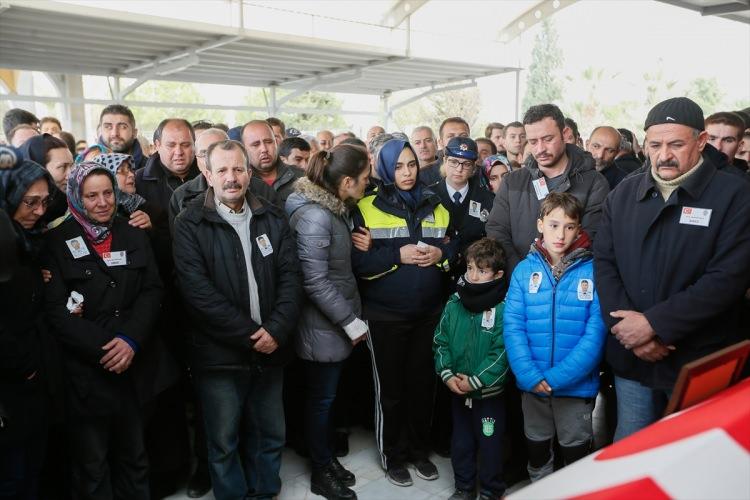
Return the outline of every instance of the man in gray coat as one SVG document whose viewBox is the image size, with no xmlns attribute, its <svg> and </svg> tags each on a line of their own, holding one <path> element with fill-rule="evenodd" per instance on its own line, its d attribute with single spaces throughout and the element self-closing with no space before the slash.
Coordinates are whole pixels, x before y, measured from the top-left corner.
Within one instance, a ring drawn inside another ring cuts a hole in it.
<svg viewBox="0 0 750 500">
<path fill-rule="evenodd" d="M 593 238 L 600 218 L 602 204 L 609 191 L 607 180 L 596 169 L 592 156 L 574 145 L 566 145 L 563 138 L 566 128 L 563 115 L 559 108 L 551 103 L 530 107 L 523 119 L 527 140 L 532 149 L 532 156 L 521 169 L 515 170 L 506 176 L 496 196 L 486 226 L 487 235 L 501 242 L 508 262 L 508 274 L 525 257 L 537 234 L 536 224 L 541 202 L 549 192 L 570 192 L 584 204 L 583 228 Z"/>
</svg>

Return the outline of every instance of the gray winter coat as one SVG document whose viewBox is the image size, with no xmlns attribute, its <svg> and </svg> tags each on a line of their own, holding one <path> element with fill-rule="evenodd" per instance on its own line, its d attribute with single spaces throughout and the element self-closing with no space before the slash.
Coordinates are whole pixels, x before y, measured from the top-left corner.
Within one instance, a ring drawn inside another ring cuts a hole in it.
<svg viewBox="0 0 750 500">
<path fill-rule="evenodd" d="M 510 274 L 514 268 L 527 254 L 530 246 L 538 235 L 536 222 L 538 218 L 541 202 L 537 197 L 532 182 L 543 175 L 536 162 L 531 156 L 523 168 L 512 171 L 504 179 L 496 196 L 486 226 L 487 235 L 501 243 L 507 259 L 506 275 Z M 596 171 L 593 159 L 590 154 L 573 145 L 567 145 L 566 150 L 569 160 L 569 165 L 566 171 L 567 178 L 556 191 L 571 193 L 584 205 L 582 226 L 593 240 L 601 215 L 602 205 L 609 191 L 608 183 L 605 177 Z"/>
<path fill-rule="evenodd" d="M 361 315 L 361 303 L 356 281 L 351 268 L 351 244 L 350 221 L 347 208 L 341 200 L 304 177 L 296 182 L 293 193 L 286 200 L 286 212 L 290 219 L 290 225 L 297 239 L 297 251 L 303 273 L 303 285 L 307 297 L 298 326 L 299 334 L 296 338 L 295 352 L 302 359 L 321 362 L 335 362 L 345 360 L 353 350 L 351 341 L 342 328 Z"/>
</svg>

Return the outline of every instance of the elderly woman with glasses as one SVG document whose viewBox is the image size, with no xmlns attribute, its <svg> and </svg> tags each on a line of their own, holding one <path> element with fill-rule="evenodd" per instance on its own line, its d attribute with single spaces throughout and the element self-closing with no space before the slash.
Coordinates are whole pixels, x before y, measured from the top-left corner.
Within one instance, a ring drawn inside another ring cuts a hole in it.
<svg viewBox="0 0 750 500">
<path fill-rule="evenodd" d="M 149 498 L 148 466 L 143 437 L 143 405 L 176 380 L 176 367 L 154 330 L 162 295 L 162 285 L 147 235 L 116 213 L 122 195 L 113 171 L 97 163 L 83 162 L 75 166 L 69 176 L 67 190 L 70 218 L 48 233 L 47 244 L 51 277 L 46 289 L 46 310 L 61 347 L 65 373 L 73 498 Z M 82 302 L 82 314 L 70 314 L 71 302 Z"/>
<path fill-rule="evenodd" d="M 48 395 L 58 377 L 52 374 L 54 343 L 46 330 L 43 311 L 43 284 L 39 260 L 44 225 L 41 220 L 47 209 L 54 183 L 48 172 L 39 164 L 22 158 L 21 152 L 13 148 L 0 146 L 0 299 L 0 428 L 0 498 L 37 498 L 46 442 L 48 418 L 51 412 Z"/>
</svg>

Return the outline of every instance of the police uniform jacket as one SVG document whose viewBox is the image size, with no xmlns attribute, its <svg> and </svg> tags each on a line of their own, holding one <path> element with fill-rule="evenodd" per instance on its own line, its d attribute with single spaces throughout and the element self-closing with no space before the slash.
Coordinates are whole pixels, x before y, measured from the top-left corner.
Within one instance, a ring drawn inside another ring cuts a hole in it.
<svg viewBox="0 0 750 500">
<path fill-rule="evenodd" d="M 365 317 L 369 319 L 386 320 L 412 320 L 439 313 L 444 303 L 444 290 L 448 264 L 455 252 L 455 244 L 446 240 L 449 229 L 450 215 L 440 202 L 439 196 L 426 187 L 422 187 L 422 195 L 415 210 L 408 209 L 399 196 L 395 186 L 380 184 L 373 194 L 366 195 L 358 204 L 353 213 L 353 228 L 364 227 L 369 228 L 373 241 L 373 247 L 365 252 L 352 248 L 352 267 L 355 274 L 360 280 L 360 289 Z M 430 267 L 402 264 L 400 258 L 400 247 L 409 244 L 416 244 L 420 241 L 439 248 L 443 251 L 440 262 Z"/>
</svg>

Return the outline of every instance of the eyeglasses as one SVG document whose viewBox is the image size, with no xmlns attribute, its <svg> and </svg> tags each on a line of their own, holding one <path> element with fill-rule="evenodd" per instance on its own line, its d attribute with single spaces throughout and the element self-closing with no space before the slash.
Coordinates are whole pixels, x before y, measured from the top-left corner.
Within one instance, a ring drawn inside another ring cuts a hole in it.
<svg viewBox="0 0 750 500">
<path fill-rule="evenodd" d="M 23 198 L 22 202 L 28 209 L 33 210 L 37 209 L 41 206 L 46 209 L 50 205 L 51 199 L 49 196 L 44 198 L 37 197 L 27 198 Z"/>
<path fill-rule="evenodd" d="M 446 160 L 446 165 L 452 168 L 457 169 L 464 169 L 468 170 L 474 167 L 474 162 L 469 160 L 465 161 L 460 161 L 456 159 L 451 157 Z"/>
</svg>

